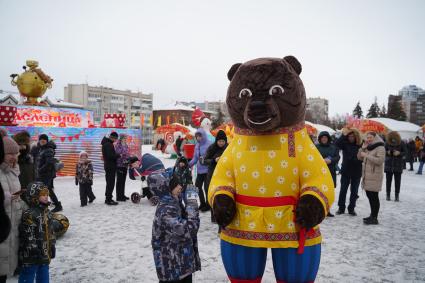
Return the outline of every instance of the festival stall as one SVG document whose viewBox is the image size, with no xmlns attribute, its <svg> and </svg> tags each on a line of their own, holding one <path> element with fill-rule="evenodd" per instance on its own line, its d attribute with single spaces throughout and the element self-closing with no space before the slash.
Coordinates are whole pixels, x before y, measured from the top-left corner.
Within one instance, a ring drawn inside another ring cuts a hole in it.
<svg viewBox="0 0 425 283">
<path fill-rule="evenodd" d="M 412 123 L 403 121 L 398 121 L 393 119 L 387 118 L 371 118 L 367 119 L 354 119 L 348 122 L 347 126 L 357 128 L 360 132 L 365 133 L 369 131 L 373 131 L 378 133 L 384 135 L 391 131 L 398 131 L 402 139 L 410 139 L 410 138 L 414 139 L 418 134 L 421 129 L 420 127 Z"/>
<path fill-rule="evenodd" d="M 319 133 L 323 131 L 327 131 L 331 136 L 335 134 L 336 132 L 336 131 L 329 127 L 324 125 L 319 124 L 315 124 L 308 121 L 305 121 L 305 124 L 308 134 L 316 139 L 319 134 Z"/>
<path fill-rule="evenodd" d="M 27 131 L 31 136 L 32 142 L 37 143 L 39 134 L 46 134 L 50 139 L 56 143 L 56 158 L 60 159 L 64 164 L 64 168 L 57 174 L 61 176 L 73 176 L 80 151 L 84 150 L 89 153 L 89 158 L 93 161 L 94 173 L 103 173 L 103 163 L 101 151 L 101 139 L 115 130 L 119 134 L 127 134 L 127 139 L 130 149 L 131 154 L 141 157 L 141 151 L 142 135 L 141 130 L 122 128 L 122 122 L 125 117 L 114 114 L 110 117 L 105 117 L 106 123 L 104 128 L 95 128 L 93 120 L 93 112 L 87 110 L 71 108 L 58 108 L 48 107 L 46 103 L 38 100 L 52 84 L 53 79 L 42 71 L 38 66 L 38 62 L 33 60 L 27 60 L 26 65 L 22 74 L 11 74 L 12 84 L 17 87 L 21 96 L 26 98 L 22 105 L 12 106 L 6 105 L 0 106 L 0 126 L 6 129 L 10 135 L 12 135 L 23 130 Z M 116 128 L 108 128 L 107 119 L 112 119 L 109 124 L 120 127 Z"/>
<path fill-rule="evenodd" d="M 56 157 L 62 161 L 66 166 L 57 174 L 61 176 L 73 176 L 75 172 L 75 166 L 78 160 L 79 152 L 83 150 L 87 152 L 92 160 L 95 173 L 103 173 L 103 163 L 101 151 L 101 141 L 103 137 L 113 131 L 129 135 L 127 141 L 129 145 L 131 153 L 140 157 L 141 155 L 141 140 L 142 136 L 140 130 L 119 128 L 95 128 L 93 125 L 93 112 L 79 109 L 41 107 L 35 106 L 18 105 L 13 126 L 4 126 L 11 135 L 23 130 L 28 131 L 31 136 L 35 144 L 40 134 L 47 134 L 50 140 L 53 140 L 57 144 Z"/>
</svg>

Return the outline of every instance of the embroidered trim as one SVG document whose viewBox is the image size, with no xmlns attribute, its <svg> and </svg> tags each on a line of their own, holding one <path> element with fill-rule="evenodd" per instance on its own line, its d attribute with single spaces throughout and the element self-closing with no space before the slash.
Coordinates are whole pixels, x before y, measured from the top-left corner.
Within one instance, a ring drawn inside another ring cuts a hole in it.
<svg viewBox="0 0 425 283">
<path fill-rule="evenodd" d="M 290 131 L 288 134 L 288 156 L 291 157 L 296 157 L 295 140 L 295 133 L 294 131 Z"/>
<path fill-rule="evenodd" d="M 230 237 L 235 238 L 247 240 L 260 241 L 299 241 L 299 233 L 295 232 L 270 233 L 264 232 L 257 232 L 238 230 L 227 228 L 221 230 L 222 233 Z M 306 239 L 313 239 L 321 236 L 320 228 L 306 234 Z"/>
<path fill-rule="evenodd" d="M 326 209 L 328 212 L 330 208 L 329 205 L 329 201 L 327 197 L 316 187 L 306 187 L 301 190 L 301 194 L 302 194 L 308 191 L 312 191 L 318 194 L 324 201 L 326 205 Z"/>
<path fill-rule="evenodd" d="M 214 189 L 210 200 L 213 200 L 214 199 L 216 194 L 220 191 L 226 191 L 232 193 L 234 195 L 236 194 L 236 190 L 232 187 L 228 186 L 219 186 Z"/>
<path fill-rule="evenodd" d="M 246 129 L 235 127 L 234 131 L 235 133 L 240 135 L 255 136 L 268 135 L 287 134 L 302 130 L 305 126 L 305 122 L 301 122 L 291 127 L 282 127 L 271 131 L 265 132 L 261 132 L 250 129 Z"/>
</svg>

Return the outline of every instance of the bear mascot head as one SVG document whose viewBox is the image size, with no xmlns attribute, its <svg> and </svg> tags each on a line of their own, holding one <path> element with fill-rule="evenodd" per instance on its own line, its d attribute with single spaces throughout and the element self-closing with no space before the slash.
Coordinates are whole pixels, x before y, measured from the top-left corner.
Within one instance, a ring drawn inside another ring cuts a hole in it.
<svg viewBox="0 0 425 283">
<path fill-rule="evenodd" d="M 283 59 L 269 58 L 262 58 L 249 61 L 243 64 L 234 64 L 228 72 L 228 77 L 231 82 L 228 89 L 227 100 L 228 111 L 236 127 L 244 129 L 247 128 L 261 132 L 267 132 L 282 127 L 292 126 L 300 122 L 304 121 L 306 101 L 304 86 L 299 76 L 302 69 L 301 65 L 295 57 L 288 56 Z"/>
<path fill-rule="evenodd" d="M 293 55 L 282 58 L 260 58 L 243 63 L 233 64 L 227 75 L 230 81 L 226 101 L 229 113 L 235 126 L 235 137 L 220 159 L 212 177 L 209 189 L 208 198 L 217 222 L 221 228 L 221 248 L 223 261 L 228 276 L 231 282 L 260 282 L 264 271 L 267 248 L 272 248 L 275 275 L 278 282 L 294 282 L 314 281 L 320 259 L 320 249 L 321 235 L 318 225 L 324 218 L 333 202 L 334 186 L 328 167 L 307 134 L 304 122 L 306 103 L 305 89 L 299 76 L 302 70 L 300 62 Z M 288 265 L 287 260 L 295 260 Z"/>
</svg>

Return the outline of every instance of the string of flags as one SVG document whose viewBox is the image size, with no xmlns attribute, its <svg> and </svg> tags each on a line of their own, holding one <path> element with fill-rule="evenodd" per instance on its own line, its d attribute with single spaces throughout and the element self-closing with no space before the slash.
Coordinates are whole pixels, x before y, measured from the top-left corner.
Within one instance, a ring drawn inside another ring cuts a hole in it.
<svg viewBox="0 0 425 283">
<path fill-rule="evenodd" d="M 54 140 L 58 140 L 58 138 L 61 142 L 65 142 L 67 139 L 70 143 L 71 142 L 75 139 L 75 140 L 79 140 L 80 136 L 84 136 L 85 134 L 85 130 L 83 129 L 78 133 L 73 135 L 65 136 L 59 136 L 54 134 L 50 132 L 49 131 L 49 135 L 50 139 Z"/>
</svg>

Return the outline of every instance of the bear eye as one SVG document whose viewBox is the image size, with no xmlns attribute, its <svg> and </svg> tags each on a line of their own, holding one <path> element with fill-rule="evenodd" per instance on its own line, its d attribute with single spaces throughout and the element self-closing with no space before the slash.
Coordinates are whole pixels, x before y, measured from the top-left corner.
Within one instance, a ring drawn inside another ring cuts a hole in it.
<svg viewBox="0 0 425 283">
<path fill-rule="evenodd" d="M 241 90 L 239 94 L 239 98 L 246 97 L 251 97 L 252 95 L 252 93 L 250 89 L 246 88 L 245 88 Z"/>
<path fill-rule="evenodd" d="M 284 90 L 282 86 L 278 85 L 276 85 L 272 86 L 269 90 L 269 95 L 275 95 L 284 94 Z"/>
</svg>

